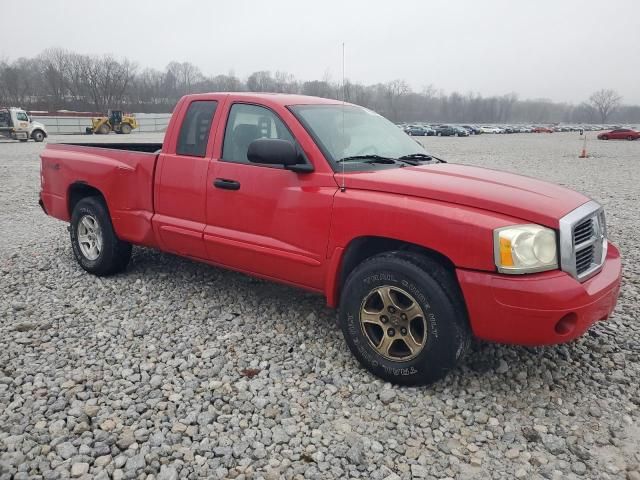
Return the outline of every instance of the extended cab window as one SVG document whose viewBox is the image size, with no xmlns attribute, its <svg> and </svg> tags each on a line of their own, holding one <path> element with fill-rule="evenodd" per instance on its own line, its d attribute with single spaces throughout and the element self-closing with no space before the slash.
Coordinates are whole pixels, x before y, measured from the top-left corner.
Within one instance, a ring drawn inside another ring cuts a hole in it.
<svg viewBox="0 0 640 480">
<path fill-rule="evenodd" d="M 180 130 L 177 146 L 176 153 L 180 155 L 185 155 L 203 157 L 205 156 L 210 131 L 213 118 L 217 105 L 218 101 L 194 101 L 189 106 Z"/>
<path fill-rule="evenodd" d="M 18 121 L 22 121 L 27 122 L 30 120 L 25 112 L 17 112 L 16 114 L 16 118 Z"/>
<path fill-rule="evenodd" d="M 248 147 L 254 140 L 262 138 L 282 139 L 294 142 L 292 135 L 277 115 L 267 108 L 248 104 L 234 104 L 230 111 L 225 131 L 222 159 L 227 161 L 248 163 L 247 155 Z"/>
</svg>

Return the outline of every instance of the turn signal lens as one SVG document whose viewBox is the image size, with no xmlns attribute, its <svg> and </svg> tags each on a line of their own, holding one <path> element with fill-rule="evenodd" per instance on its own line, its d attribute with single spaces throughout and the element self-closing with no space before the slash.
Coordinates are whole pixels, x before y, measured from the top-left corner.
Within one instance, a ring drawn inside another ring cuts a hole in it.
<svg viewBox="0 0 640 480">
<path fill-rule="evenodd" d="M 500 238 L 500 257 L 502 266 L 514 266 L 512 255 L 511 246 L 511 241 L 507 238 Z"/>
</svg>

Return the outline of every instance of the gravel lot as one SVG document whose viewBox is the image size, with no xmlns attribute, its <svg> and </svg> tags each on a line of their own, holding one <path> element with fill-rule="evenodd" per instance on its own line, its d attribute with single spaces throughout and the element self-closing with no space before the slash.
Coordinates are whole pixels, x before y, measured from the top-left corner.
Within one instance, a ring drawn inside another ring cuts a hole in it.
<svg viewBox="0 0 640 480">
<path fill-rule="evenodd" d="M 577 159 L 581 145 L 578 134 L 554 133 L 423 139 L 430 151 L 449 160 L 514 171 L 567 185 L 591 196 L 606 206 L 611 239 L 619 245 L 624 257 L 624 284 L 616 314 L 573 344 L 546 348 L 523 348 L 477 343 L 458 371 L 431 388 L 397 388 L 381 382 L 361 369 L 348 351 L 331 312 L 320 297 L 146 249 L 137 248 L 127 273 L 103 280 L 84 273 L 73 259 L 65 224 L 46 217 L 36 204 L 41 144 L 0 142 L 0 479 L 46 478 L 147 479 L 208 478 L 329 478 L 396 479 L 425 478 L 562 479 L 583 478 L 640 480 L 640 240 L 640 142 L 589 142 L 590 160 Z"/>
</svg>

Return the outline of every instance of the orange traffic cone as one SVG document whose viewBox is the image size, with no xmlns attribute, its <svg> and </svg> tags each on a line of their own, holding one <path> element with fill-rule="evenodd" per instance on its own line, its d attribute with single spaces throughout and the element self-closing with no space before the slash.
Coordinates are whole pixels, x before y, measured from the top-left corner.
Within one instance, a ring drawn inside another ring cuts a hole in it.
<svg viewBox="0 0 640 480">
<path fill-rule="evenodd" d="M 581 152 L 579 156 L 579 158 L 588 158 L 588 156 L 586 148 L 587 135 L 585 133 L 584 138 L 583 147 Z"/>
</svg>

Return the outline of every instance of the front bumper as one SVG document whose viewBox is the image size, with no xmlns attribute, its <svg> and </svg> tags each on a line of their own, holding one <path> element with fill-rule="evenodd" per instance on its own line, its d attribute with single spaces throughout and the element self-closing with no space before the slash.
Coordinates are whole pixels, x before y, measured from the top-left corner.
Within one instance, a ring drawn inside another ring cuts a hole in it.
<svg viewBox="0 0 640 480">
<path fill-rule="evenodd" d="M 557 271 L 518 276 L 457 269 L 457 276 L 467 305 L 472 331 L 477 338 L 502 343 L 528 345 L 543 345 L 567 342 L 584 334 L 595 322 L 607 319 L 615 308 L 621 281 L 621 261 L 618 249 L 610 243 L 602 271 L 582 284 L 565 272 Z"/>
</svg>

